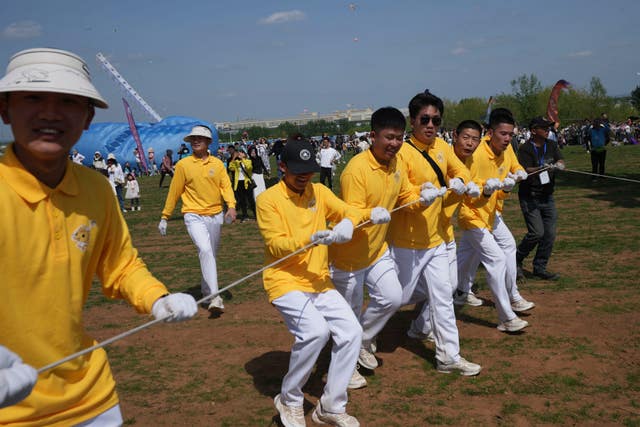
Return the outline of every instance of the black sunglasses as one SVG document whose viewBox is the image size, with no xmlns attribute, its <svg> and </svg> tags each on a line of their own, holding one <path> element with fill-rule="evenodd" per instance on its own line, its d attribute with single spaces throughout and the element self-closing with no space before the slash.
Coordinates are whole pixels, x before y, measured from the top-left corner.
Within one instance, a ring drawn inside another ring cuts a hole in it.
<svg viewBox="0 0 640 427">
<path fill-rule="evenodd" d="M 442 122 L 442 118 L 439 116 L 434 116 L 424 115 L 420 117 L 420 124 L 423 125 L 427 125 L 430 121 L 432 122 L 434 126 L 440 126 Z"/>
</svg>

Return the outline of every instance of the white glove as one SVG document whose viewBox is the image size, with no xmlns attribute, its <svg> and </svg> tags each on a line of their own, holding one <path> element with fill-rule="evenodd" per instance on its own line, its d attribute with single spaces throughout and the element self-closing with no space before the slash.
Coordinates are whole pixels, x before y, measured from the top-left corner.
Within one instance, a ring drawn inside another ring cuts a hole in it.
<svg viewBox="0 0 640 427">
<path fill-rule="evenodd" d="M 30 394 L 37 380 L 38 375 L 36 370 L 29 365 L 23 363 L 19 356 L 9 350 L 5 346 L 0 346 L 0 408 L 17 404 Z"/>
<path fill-rule="evenodd" d="M 428 183 L 423 184 L 421 188 L 420 195 L 420 203 L 424 206 L 430 206 L 434 202 L 436 198 L 440 196 L 440 190 L 435 187 L 431 182 L 426 182 Z"/>
<path fill-rule="evenodd" d="M 311 241 L 316 244 L 331 245 L 336 239 L 335 233 L 330 230 L 322 230 L 314 233 L 311 237 Z"/>
<path fill-rule="evenodd" d="M 469 196 L 474 198 L 479 197 L 481 193 L 480 189 L 475 182 L 471 181 L 466 186 L 466 192 Z"/>
<path fill-rule="evenodd" d="M 354 228 L 353 224 L 350 219 L 345 218 L 335 225 L 332 230 L 335 235 L 335 243 L 341 244 L 347 242 L 351 240 Z"/>
<path fill-rule="evenodd" d="M 382 224 L 387 223 L 391 220 L 391 216 L 388 210 L 382 207 L 374 207 L 371 211 L 370 215 L 370 219 L 373 224 Z"/>
<path fill-rule="evenodd" d="M 464 182 L 459 178 L 451 178 L 449 182 L 448 188 L 455 192 L 456 194 L 461 195 L 465 193 L 466 189 Z"/>
<path fill-rule="evenodd" d="M 517 182 L 519 182 L 527 179 L 528 177 L 528 173 L 524 170 L 522 169 L 518 169 L 515 174 L 510 174 L 513 179 Z"/>
<path fill-rule="evenodd" d="M 557 162 L 553 164 L 554 169 L 563 170 L 565 169 L 565 165 L 564 162 Z"/>
<path fill-rule="evenodd" d="M 492 194 L 497 190 L 501 188 L 501 183 L 499 179 L 495 178 L 489 178 L 485 183 L 483 187 L 483 191 L 484 195 L 488 197 Z"/>
<path fill-rule="evenodd" d="M 516 181 L 510 177 L 506 177 L 502 182 L 501 185 L 501 189 L 506 192 L 510 192 L 514 187 L 516 183 Z"/>
<path fill-rule="evenodd" d="M 165 219 L 161 219 L 161 220 L 158 226 L 158 229 L 161 235 L 162 236 L 166 236 L 167 228 L 167 222 Z"/>
<path fill-rule="evenodd" d="M 155 319 L 164 318 L 170 315 L 172 316 L 165 319 L 166 322 L 177 322 L 187 320 L 196 315 L 198 309 L 196 301 L 191 295 L 183 293 L 175 293 L 160 298 L 153 303 L 152 310 L 152 314 Z"/>
</svg>

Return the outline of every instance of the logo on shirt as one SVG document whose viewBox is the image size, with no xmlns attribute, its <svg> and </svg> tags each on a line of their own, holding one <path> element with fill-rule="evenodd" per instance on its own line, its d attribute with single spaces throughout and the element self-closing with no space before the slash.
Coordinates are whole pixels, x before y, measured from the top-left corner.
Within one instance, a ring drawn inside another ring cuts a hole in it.
<svg viewBox="0 0 640 427">
<path fill-rule="evenodd" d="M 438 152 L 437 157 L 437 161 L 440 163 L 444 163 L 444 157 L 442 153 L 443 152 Z"/>
<path fill-rule="evenodd" d="M 308 205 L 308 209 L 312 211 L 313 212 L 315 212 L 317 208 L 316 207 L 316 200 L 317 199 L 313 198 L 309 201 Z"/>
<path fill-rule="evenodd" d="M 81 251 L 85 252 L 90 242 L 90 234 L 92 228 L 96 226 L 96 222 L 92 220 L 88 224 L 79 226 L 71 235 L 72 240 Z"/>
<path fill-rule="evenodd" d="M 498 168 L 498 176 L 502 176 L 505 169 L 504 166 L 502 166 Z"/>
<path fill-rule="evenodd" d="M 396 183 L 400 182 L 400 171 L 396 171 L 394 175 L 394 179 Z"/>
<path fill-rule="evenodd" d="M 214 168 L 210 168 L 208 173 L 209 177 L 213 177 L 214 175 Z"/>
</svg>

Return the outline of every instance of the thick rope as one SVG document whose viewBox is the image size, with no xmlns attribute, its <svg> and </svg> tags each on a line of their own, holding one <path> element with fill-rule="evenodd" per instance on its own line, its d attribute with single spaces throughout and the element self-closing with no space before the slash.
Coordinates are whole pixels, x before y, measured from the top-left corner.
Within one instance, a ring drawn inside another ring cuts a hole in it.
<svg viewBox="0 0 640 427">
<path fill-rule="evenodd" d="M 626 178 L 619 177 L 608 175 L 596 174 L 588 172 L 576 170 L 569 169 L 565 168 L 564 171 L 581 174 L 602 178 L 614 179 L 624 181 L 636 183 L 640 183 L 640 181 Z"/>
</svg>

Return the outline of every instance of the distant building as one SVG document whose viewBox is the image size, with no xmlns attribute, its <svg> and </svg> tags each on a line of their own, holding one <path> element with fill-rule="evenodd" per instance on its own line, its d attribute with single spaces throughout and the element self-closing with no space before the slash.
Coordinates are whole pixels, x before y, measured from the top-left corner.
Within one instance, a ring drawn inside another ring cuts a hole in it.
<svg viewBox="0 0 640 427">
<path fill-rule="evenodd" d="M 309 112 L 300 114 L 294 117 L 274 119 L 248 119 L 232 122 L 224 122 L 214 123 L 219 131 L 236 131 L 255 126 L 269 128 L 275 128 L 284 123 L 287 122 L 297 125 L 304 125 L 312 121 L 324 120 L 329 122 L 333 122 L 346 119 L 350 122 L 369 122 L 374 110 L 370 108 L 364 109 L 352 109 L 340 111 L 336 111 L 326 114 L 320 114 L 316 112 Z M 408 116 L 408 108 L 401 109 L 402 113 Z"/>
</svg>

